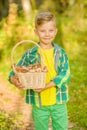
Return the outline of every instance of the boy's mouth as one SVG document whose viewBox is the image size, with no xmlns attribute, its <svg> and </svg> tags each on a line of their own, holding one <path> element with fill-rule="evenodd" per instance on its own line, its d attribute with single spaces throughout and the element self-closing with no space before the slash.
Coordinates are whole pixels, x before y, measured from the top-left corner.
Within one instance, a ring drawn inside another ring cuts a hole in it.
<svg viewBox="0 0 87 130">
<path fill-rule="evenodd" d="M 43 38 L 46 40 L 50 40 L 50 36 L 49 38 Z"/>
</svg>

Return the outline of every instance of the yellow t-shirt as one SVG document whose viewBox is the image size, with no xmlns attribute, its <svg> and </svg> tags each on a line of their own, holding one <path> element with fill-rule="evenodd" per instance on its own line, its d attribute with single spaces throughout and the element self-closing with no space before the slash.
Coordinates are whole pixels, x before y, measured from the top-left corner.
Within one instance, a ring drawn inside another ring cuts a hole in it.
<svg viewBox="0 0 87 130">
<path fill-rule="evenodd" d="M 42 49 L 43 56 L 44 60 L 44 64 L 47 66 L 48 70 L 46 77 L 46 85 L 48 83 L 56 76 L 56 72 L 54 66 L 54 48 L 50 48 L 52 49 Z M 42 105 L 45 106 L 52 105 L 56 103 L 56 90 L 55 86 L 52 87 L 45 90 L 40 93 Z M 38 50 L 39 52 L 41 51 L 39 50 Z"/>
</svg>

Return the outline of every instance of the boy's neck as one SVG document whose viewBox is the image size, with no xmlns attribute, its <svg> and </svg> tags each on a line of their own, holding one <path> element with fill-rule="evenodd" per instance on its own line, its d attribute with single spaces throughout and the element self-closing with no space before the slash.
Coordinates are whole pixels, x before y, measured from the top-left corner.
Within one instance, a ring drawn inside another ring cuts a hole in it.
<svg viewBox="0 0 87 130">
<path fill-rule="evenodd" d="M 51 44 L 43 44 L 41 43 L 39 44 L 42 49 L 49 49 L 53 48 L 53 45 Z"/>
</svg>

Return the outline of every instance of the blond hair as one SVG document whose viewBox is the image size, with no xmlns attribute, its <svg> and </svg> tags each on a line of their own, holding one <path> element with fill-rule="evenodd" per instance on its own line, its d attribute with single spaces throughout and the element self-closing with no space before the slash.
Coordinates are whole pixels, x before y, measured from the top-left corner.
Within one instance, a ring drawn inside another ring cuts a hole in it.
<svg viewBox="0 0 87 130">
<path fill-rule="evenodd" d="M 41 12 L 36 15 L 35 22 L 35 26 L 36 28 L 41 25 L 45 23 L 50 21 L 54 21 L 54 22 L 56 26 L 56 18 L 55 17 L 51 12 L 47 11 L 48 12 Z"/>
</svg>

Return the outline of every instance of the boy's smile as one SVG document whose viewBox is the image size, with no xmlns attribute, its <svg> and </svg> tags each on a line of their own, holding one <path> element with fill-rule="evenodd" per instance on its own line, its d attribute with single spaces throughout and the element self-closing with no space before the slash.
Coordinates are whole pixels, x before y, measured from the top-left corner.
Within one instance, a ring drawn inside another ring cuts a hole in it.
<svg viewBox="0 0 87 130">
<path fill-rule="evenodd" d="M 50 45 L 54 39 L 56 35 L 57 31 L 56 25 L 55 25 L 54 21 L 51 21 L 44 23 L 36 28 L 35 31 L 36 35 L 39 37 L 40 43 L 41 44 L 46 45 Z"/>
</svg>

